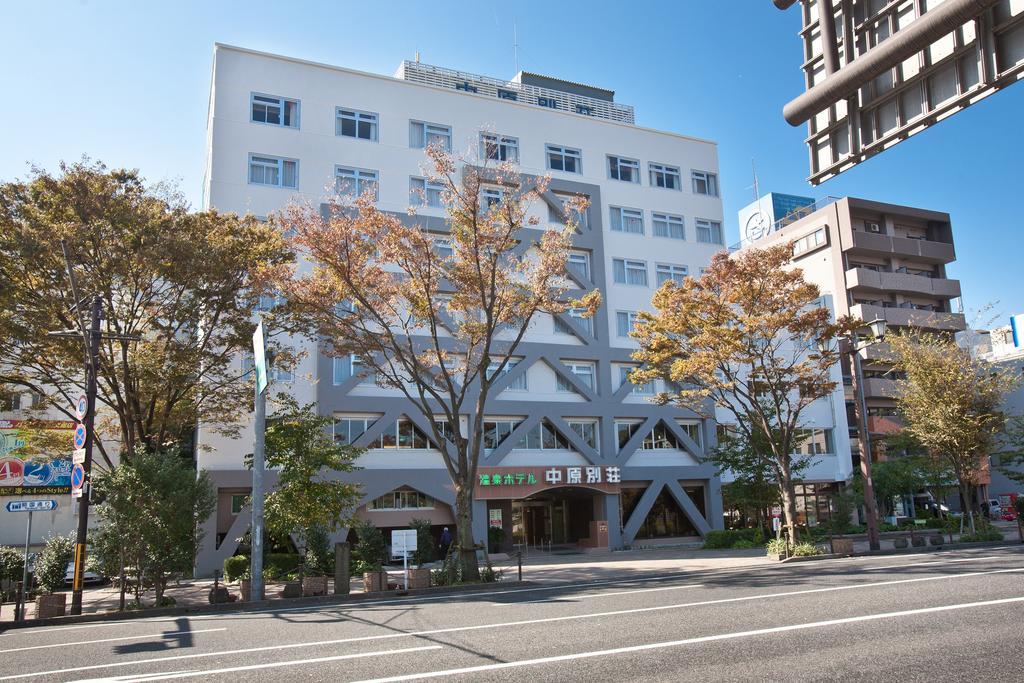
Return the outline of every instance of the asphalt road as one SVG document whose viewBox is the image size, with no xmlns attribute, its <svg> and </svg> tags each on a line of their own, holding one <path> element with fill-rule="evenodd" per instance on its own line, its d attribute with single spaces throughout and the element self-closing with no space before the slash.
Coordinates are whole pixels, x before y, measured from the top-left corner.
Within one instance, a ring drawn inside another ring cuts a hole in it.
<svg viewBox="0 0 1024 683">
<path fill-rule="evenodd" d="M 170 679 L 384 681 L 432 679 L 524 681 L 849 680 L 949 681 L 1022 680 L 1024 663 L 1024 546 L 1008 546 L 917 555 L 858 558 L 686 574 L 642 575 L 567 586 L 503 587 L 471 595 L 389 599 L 356 605 L 283 608 L 251 613 L 107 622 L 8 631 L 0 635 L 0 680 L 80 681 L 84 680 L 157 681 Z"/>
</svg>

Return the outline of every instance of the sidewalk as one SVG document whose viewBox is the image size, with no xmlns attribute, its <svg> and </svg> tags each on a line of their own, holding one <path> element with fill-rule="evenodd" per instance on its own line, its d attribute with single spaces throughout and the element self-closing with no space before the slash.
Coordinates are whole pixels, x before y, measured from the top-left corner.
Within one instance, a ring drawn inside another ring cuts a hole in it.
<svg viewBox="0 0 1024 683">
<path fill-rule="evenodd" d="M 594 581 L 628 578 L 632 576 L 708 571 L 746 567 L 772 566 L 777 562 L 768 559 L 761 548 L 749 549 L 708 550 L 680 547 L 619 551 L 593 551 L 576 553 L 532 551 L 523 558 L 523 579 L 530 582 L 547 583 Z M 213 584 L 213 579 L 195 579 L 168 586 L 165 595 L 174 598 L 179 607 L 208 605 L 208 593 Z M 87 589 L 83 595 L 83 613 L 116 611 L 119 601 L 119 591 L 115 584 Z M 518 579 L 518 559 L 514 556 L 496 555 L 491 558 L 493 568 L 503 571 L 503 580 Z M 994 522 L 1008 543 L 1018 543 L 1016 522 Z M 882 535 L 881 552 L 893 552 L 895 538 L 909 538 L 909 532 L 890 532 Z M 278 595 L 283 587 L 282 582 L 267 585 L 267 599 L 285 601 Z M 866 537 L 854 538 L 854 554 L 866 554 L 869 550 Z M 0 608 L 0 622 L 13 620 L 13 604 L 5 603 Z M 350 587 L 350 593 L 363 593 L 362 577 L 353 577 Z M 392 581 L 401 581 L 401 567 L 389 567 Z M 225 584 L 232 594 L 239 595 L 238 583 Z M 145 604 L 151 604 L 154 598 L 151 590 L 142 597 Z M 927 539 L 932 531 L 915 531 L 915 536 Z M 27 609 L 30 619 L 34 614 L 34 604 Z M 333 592 L 333 581 L 329 581 L 328 593 Z M 125 601 L 133 600 L 129 593 Z"/>
</svg>

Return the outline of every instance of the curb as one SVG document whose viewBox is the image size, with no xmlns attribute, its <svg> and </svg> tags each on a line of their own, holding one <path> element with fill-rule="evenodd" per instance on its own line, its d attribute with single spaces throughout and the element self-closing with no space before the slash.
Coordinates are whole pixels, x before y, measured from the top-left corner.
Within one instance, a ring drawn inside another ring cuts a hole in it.
<svg viewBox="0 0 1024 683">
<path fill-rule="evenodd" d="M 1000 541 L 970 542 L 964 543 L 947 543 L 937 546 L 911 547 L 900 549 L 857 552 L 850 554 L 836 554 L 832 553 L 802 557 L 791 557 L 780 560 L 779 564 L 788 563 L 837 559 L 841 558 L 887 556 L 918 554 L 941 551 L 971 549 L 975 548 L 998 547 L 1008 545 L 1021 545 L 1017 542 L 1004 540 Z"/>
<path fill-rule="evenodd" d="M 46 626 L 57 626 L 91 622 L 122 621 L 167 616 L 184 616 L 272 611 L 277 608 L 315 607 L 319 605 L 354 604 L 386 598 L 397 599 L 427 595 L 455 595 L 486 591 L 498 586 L 528 586 L 536 584 L 530 581 L 510 580 L 508 581 L 473 584 L 458 587 L 440 586 L 419 589 L 379 591 L 365 593 L 347 594 L 229 603 L 210 605 L 205 604 L 181 607 L 154 608 L 121 612 L 113 611 L 39 619 L 32 618 L 19 622 L 12 621 L 0 623 L 0 633 L 8 630 Z"/>
</svg>

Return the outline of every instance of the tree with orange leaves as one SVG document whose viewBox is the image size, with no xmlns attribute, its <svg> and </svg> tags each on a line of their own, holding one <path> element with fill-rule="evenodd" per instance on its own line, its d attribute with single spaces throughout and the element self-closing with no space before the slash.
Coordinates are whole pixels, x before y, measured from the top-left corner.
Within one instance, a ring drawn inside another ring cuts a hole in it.
<svg viewBox="0 0 1024 683">
<path fill-rule="evenodd" d="M 761 444 L 758 450 L 773 470 L 783 506 L 789 542 L 797 543 L 794 480 L 794 452 L 806 435 L 801 420 L 804 410 L 818 399 L 828 396 L 837 386 L 830 373 L 840 358 L 839 339 L 857 327 L 850 318 L 833 323 L 831 311 L 821 303 L 819 287 L 804 280 L 801 270 L 791 267 L 792 245 L 784 244 L 769 248 L 744 251 L 731 258 L 726 252 L 718 253 L 700 279 L 687 278 L 683 283 L 665 282 L 652 298 L 656 313 L 640 313 L 634 335 L 641 347 L 633 356 L 643 364 L 630 378 L 640 384 L 660 377 L 671 381 L 676 390 L 656 397 L 662 403 L 673 403 L 712 416 L 716 407 L 731 415 L 738 433 L 748 444 Z"/>
<path fill-rule="evenodd" d="M 364 374 L 374 374 L 379 385 L 400 391 L 430 427 L 428 436 L 440 452 L 455 489 L 458 545 L 463 580 L 479 578 L 472 527 L 473 490 L 483 446 L 483 422 L 493 388 L 526 334 L 531 320 L 539 313 L 557 314 L 580 307 L 592 315 L 601 301 L 597 291 L 572 299 L 565 269 L 578 214 L 587 207 L 582 197 L 565 202 L 566 227 L 559 231 L 539 229 L 539 220 L 530 216 L 530 206 L 547 191 L 547 179 L 522 177 L 511 165 L 480 166 L 462 162 L 438 147 L 429 147 L 430 182 L 442 185 L 441 199 L 448 215 L 443 231 L 432 233 L 417 221 L 414 208 L 407 218 L 377 209 L 372 190 L 349 202 L 333 198 L 324 213 L 309 205 L 291 205 L 274 219 L 293 237 L 293 246 L 313 267 L 277 271 L 276 279 L 288 302 L 286 308 L 293 328 L 324 339 L 335 356 L 355 355 Z"/>
</svg>

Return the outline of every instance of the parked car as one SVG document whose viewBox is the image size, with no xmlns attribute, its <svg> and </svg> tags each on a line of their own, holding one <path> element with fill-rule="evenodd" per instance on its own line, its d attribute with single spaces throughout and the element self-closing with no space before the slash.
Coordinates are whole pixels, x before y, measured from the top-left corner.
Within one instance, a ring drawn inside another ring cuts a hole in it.
<svg viewBox="0 0 1024 683">
<path fill-rule="evenodd" d="M 998 499 L 996 498 L 988 499 L 988 514 L 990 519 L 998 519 L 1002 517 L 1002 508 Z"/>
<path fill-rule="evenodd" d="M 83 572 L 83 584 L 97 584 L 102 583 L 106 580 L 99 574 L 88 569 Z M 69 584 L 73 583 L 74 577 L 74 563 L 72 562 L 68 564 L 65 580 L 65 583 Z"/>
</svg>

